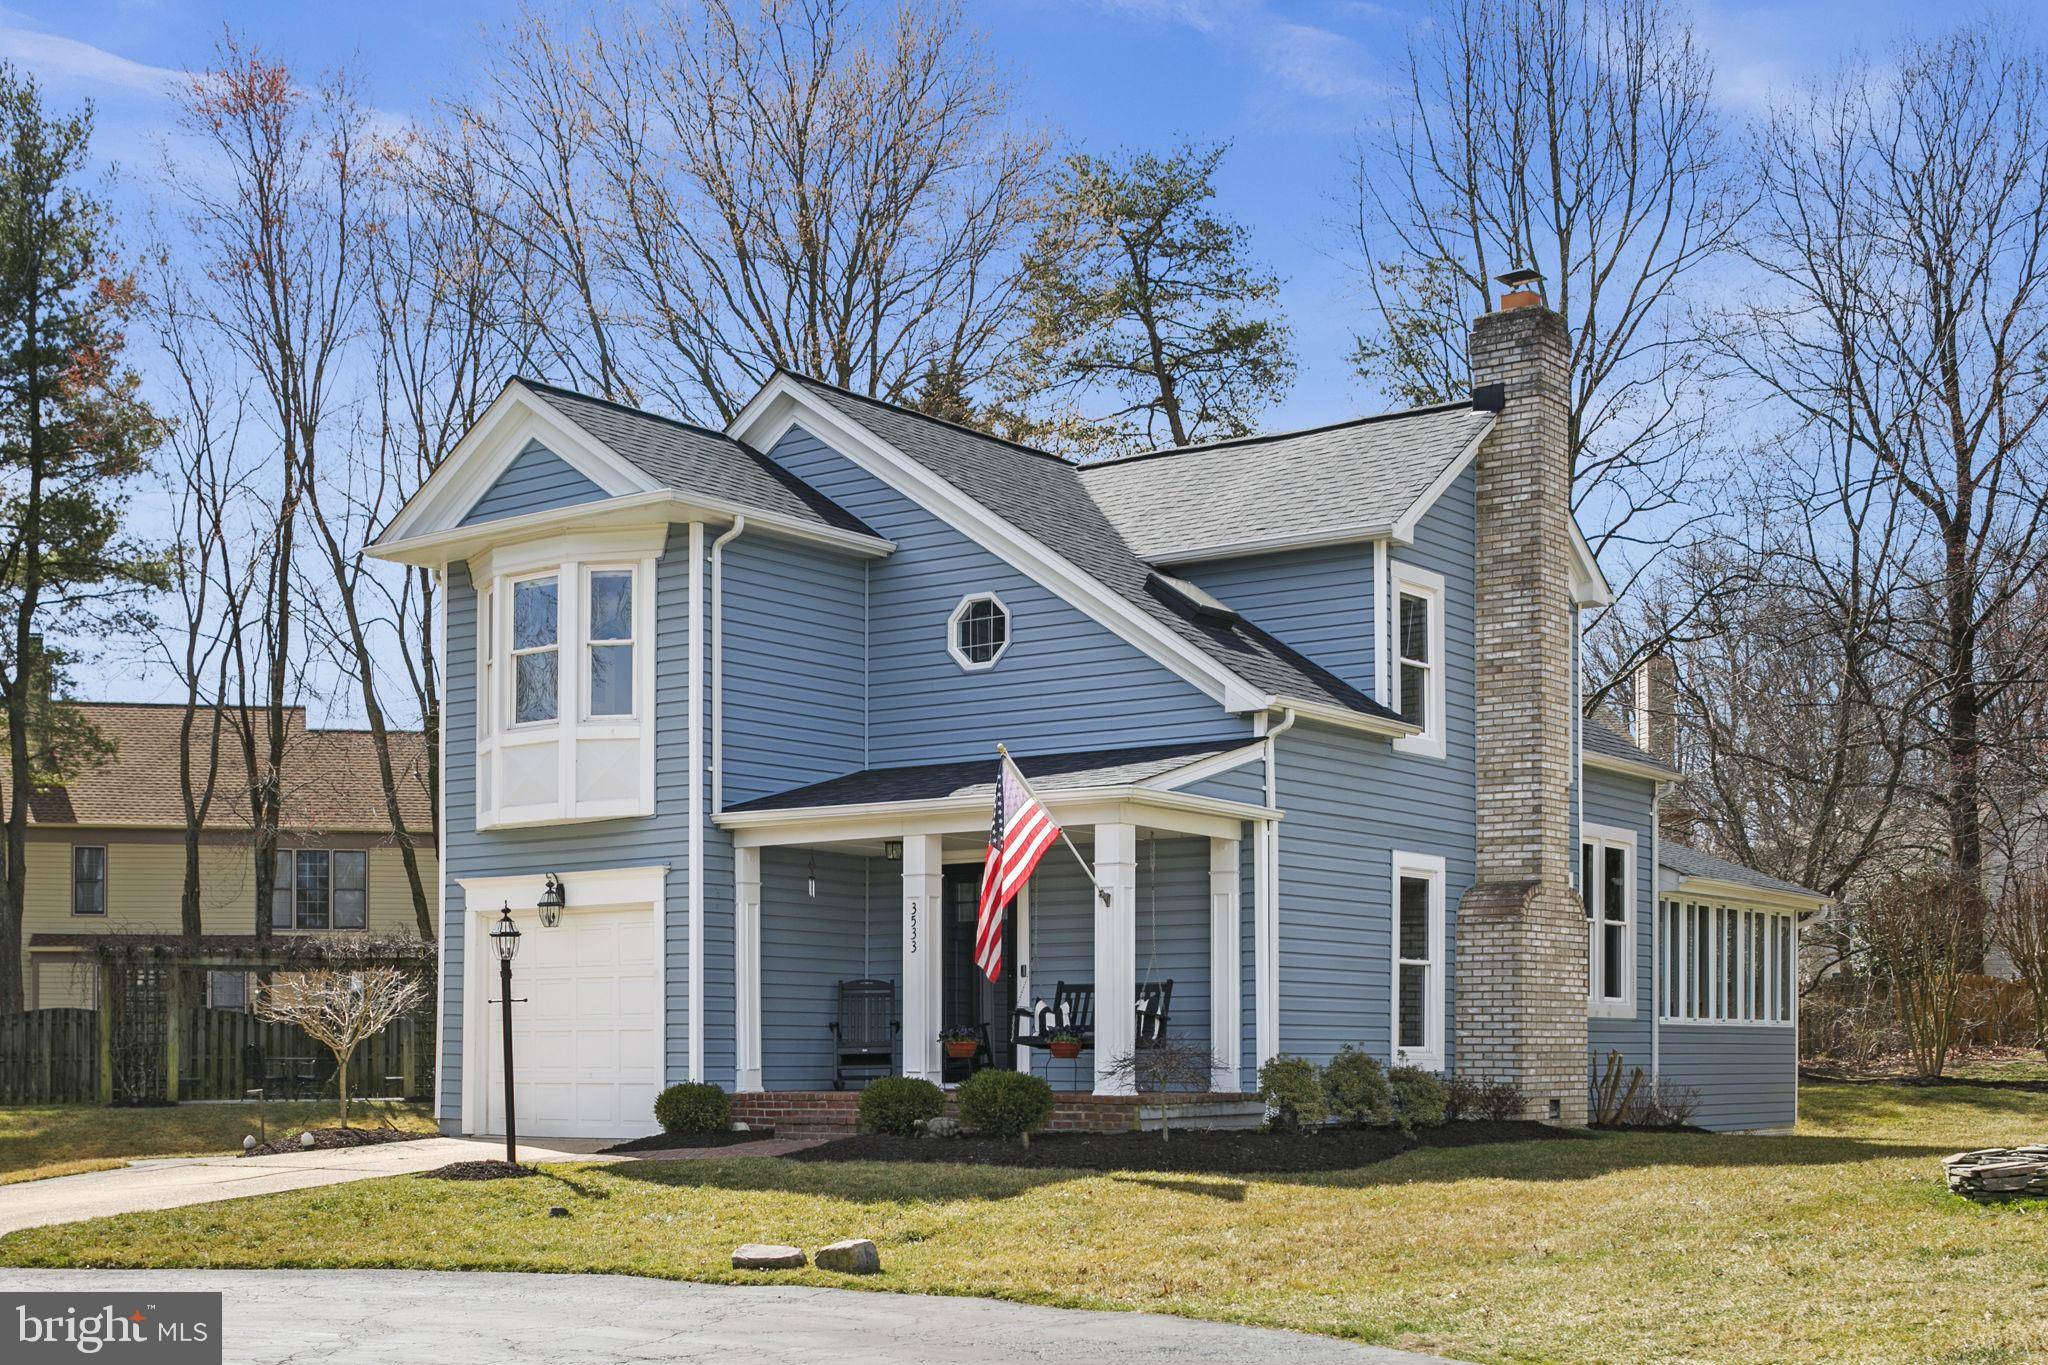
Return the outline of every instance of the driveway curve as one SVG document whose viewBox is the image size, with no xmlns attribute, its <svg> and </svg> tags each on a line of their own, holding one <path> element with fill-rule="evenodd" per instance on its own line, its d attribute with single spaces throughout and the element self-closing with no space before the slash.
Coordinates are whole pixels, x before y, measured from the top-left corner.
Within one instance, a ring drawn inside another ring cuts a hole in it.
<svg viewBox="0 0 2048 1365">
<path fill-rule="evenodd" d="M 0 1271 L 0 1291 L 221 1291 L 224 1298 L 226 1360 L 251 1365 L 416 1361 L 447 1365 L 598 1365 L 602 1362 L 830 1362 L 834 1365 L 987 1365 L 991 1362 L 1109 1359 L 1121 1365 L 1241 1365 L 1268 1361 L 1304 1365 L 1416 1365 L 1436 1359 L 1291 1333 L 1136 1313 L 1075 1311 L 980 1299 L 916 1296 L 801 1286 L 702 1285 L 623 1276 L 394 1271 Z"/>
</svg>

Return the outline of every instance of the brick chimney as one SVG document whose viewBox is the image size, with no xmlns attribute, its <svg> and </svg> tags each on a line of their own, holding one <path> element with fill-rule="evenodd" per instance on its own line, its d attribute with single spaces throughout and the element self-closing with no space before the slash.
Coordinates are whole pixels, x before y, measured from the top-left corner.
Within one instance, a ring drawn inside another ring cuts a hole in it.
<svg viewBox="0 0 2048 1365">
<path fill-rule="evenodd" d="M 1477 880 L 1460 902 L 1457 925 L 1456 1069 L 1480 1080 L 1510 1080 L 1524 1092 L 1529 1117 L 1578 1124 L 1587 1120 L 1587 943 L 1581 903 L 1571 884 L 1571 583 L 1568 335 L 1561 316 L 1544 306 L 1534 272 L 1513 272 L 1500 310 L 1475 321 L 1469 347 L 1473 384 L 1502 386 L 1504 404 L 1478 454 L 1477 673 Z"/>
<path fill-rule="evenodd" d="M 1676 665 L 1667 651 L 1660 649 L 1647 656 L 1636 668 L 1631 680 L 1635 740 L 1656 759 L 1675 769 L 1680 768 L 1677 722 L 1678 696 Z M 1682 783 L 1659 787 L 1658 814 L 1663 835 L 1680 843 L 1691 843 L 1696 815 L 1686 799 Z"/>
</svg>

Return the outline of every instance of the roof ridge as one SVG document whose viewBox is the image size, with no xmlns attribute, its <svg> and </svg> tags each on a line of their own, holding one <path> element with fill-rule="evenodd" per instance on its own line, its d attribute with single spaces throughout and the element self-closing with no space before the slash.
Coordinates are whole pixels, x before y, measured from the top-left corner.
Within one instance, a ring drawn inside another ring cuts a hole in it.
<svg viewBox="0 0 2048 1365">
<path fill-rule="evenodd" d="M 630 415 L 676 427 L 700 435 L 739 445 L 743 444 L 725 432 L 629 404 L 522 375 L 514 375 L 514 381 L 526 386 L 588 402 Z"/>
<path fill-rule="evenodd" d="M 1186 446 L 1173 446 L 1081 463 L 1077 467 L 1086 470 L 1221 449 L 1226 449 L 1312 435 L 1354 427 L 1453 411 L 1475 411 L 1470 400 L 1441 403 L 1360 416 L 1318 425 L 1267 433 L 1260 433 Z"/>
<path fill-rule="evenodd" d="M 885 399 L 856 391 L 778 364 L 777 371 L 802 382 L 900 414 L 992 442 L 1074 469 L 1084 467 L 1078 462 L 1052 452 L 1028 445 L 1020 441 Z"/>
</svg>

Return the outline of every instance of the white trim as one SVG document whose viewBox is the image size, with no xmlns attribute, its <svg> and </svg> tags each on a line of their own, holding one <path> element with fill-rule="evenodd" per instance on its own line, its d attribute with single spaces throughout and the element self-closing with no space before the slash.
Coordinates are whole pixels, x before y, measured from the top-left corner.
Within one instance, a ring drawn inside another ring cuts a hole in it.
<svg viewBox="0 0 2048 1365">
<path fill-rule="evenodd" d="M 908 835 L 903 839 L 902 880 L 902 1075 L 943 1083 L 943 1064 L 936 1033 L 943 1015 L 943 850 L 941 837 L 935 834 Z"/>
<path fill-rule="evenodd" d="M 430 1096 L 432 1114 L 438 1128 L 443 1123 L 441 1078 L 448 1059 L 446 1031 L 448 999 L 447 944 L 449 936 L 447 909 L 448 866 L 446 845 L 448 828 L 447 787 L 447 754 L 449 726 L 447 722 L 447 619 L 450 590 L 445 573 L 434 578 L 440 589 L 435 613 L 436 633 L 435 663 L 439 696 L 443 704 L 436 736 L 438 773 L 441 779 L 437 784 L 435 949 L 436 957 L 434 1035 L 435 1045 L 434 1093 Z M 466 1076 L 470 1068 L 461 1065 L 458 1074 Z M 457 1122 L 461 1112 L 459 1096 Z"/>
<path fill-rule="evenodd" d="M 1300 719 L 1340 728 L 1391 738 L 1413 736 L 1421 733 L 1417 728 L 1395 718 L 1387 718 L 1309 700 L 1280 695 L 1272 698 L 1266 709 L 1295 713 Z"/>
<path fill-rule="evenodd" d="M 1218 1092 L 1237 1092 L 1241 1087 L 1241 1031 L 1242 845 L 1240 839 L 1212 838 L 1210 842 L 1210 944 L 1209 977 L 1210 991 L 1211 1089 Z"/>
<path fill-rule="evenodd" d="M 1394 850 L 1390 856 L 1390 1055 L 1396 1063 L 1440 1072 L 1445 1065 L 1446 991 L 1445 933 L 1446 861 L 1442 856 Z M 1403 1047 L 1400 1042 L 1400 969 L 1418 960 L 1402 958 L 1399 923 L 1401 882 L 1406 878 L 1419 878 L 1428 881 L 1428 954 L 1423 1016 L 1425 1043 L 1419 1047 Z"/>
<path fill-rule="evenodd" d="M 1474 464 L 1481 445 L 1492 432 L 1498 419 L 1491 416 L 1483 427 L 1394 522 L 1390 532 L 1391 538 L 1402 545 L 1412 545 L 1419 522 L 1449 490 L 1461 475 Z"/>
<path fill-rule="evenodd" d="M 1614 599 L 1612 588 L 1598 564 L 1597 559 L 1574 518 L 1568 515 L 1567 520 L 1570 533 L 1573 570 L 1571 588 L 1574 605 L 1602 607 L 1611 605 Z"/>
<path fill-rule="evenodd" d="M 1629 1019 L 1636 1018 L 1639 965 L 1640 856 L 1638 831 L 1581 820 L 1579 866 L 1583 870 L 1585 846 L 1590 844 L 1595 852 L 1595 886 L 1580 886 L 1581 905 L 1585 912 L 1589 971 L 1586 986 L 1588 1018 Z M 1604 881 L 1604 852 L 1611 849 L 1625 853 L 1624 877 L 1630 906 L 1620 923 L 1625 937 L 1622 997 L 1613 1000 L 1600 995 L 1595 988 L 1601 972 L 1605 906 L 1598 902 L 1605 892 L 1595 888 Z"/>
<path fill-rule="evenodd" d="M 1267 703 L 1266 695 L 1193 645 L 1119 597 L 1069 562 L 890 446 L 864 426 L 834 411 L 789 375 L 777 373 L 729 425 L 726 432 L 760 450 L 772 449 L 790 429 L 800 426 L 870 474 L 876 476 L 1106 628 L 1137 647 L 1232 712 L 1256 710 Z"/>
<path fill-rule="evenodd" d="M 1652 968 L 1651 985 L 1651 1078 L 1653 1086 L 1661 1079 L 1661 1058 L 1664 968 L 1662 933 L 1663 922 L 1661 888 L 1661 787 L 1653 788 L 1651 808 L 1651 839 L 1652 891 L 1649 908 Z"/>
<path fill-rule="evenodd" d="M 460 1131 L 473 1134 L 485 1131 L 490 1057 L 483 1055 L 491 1031 L 487 1015 L 494 979 L 495 953 L 488 947 L 488 925 L 502 906 L 517 898 L 523 911 L 537 905 L 546 874 L 451 879 L 464 891 L 463 1050 L 460 1071 Z M 646 906 L 653 919 L 655 949 L 660 979 L 653 1008 L 652 1025 L 656 1038 L 666 1038 L 666 953 L 662 950 L 666 865 L 560 873 L 566 899 L 564 917 L 581 909 L 631 909 Z"/>
<path fill-rule="evenodd" d="M 1740 898 L 1682 893 L 1667 887 L 1656 901 L 1660 927 L 1668 904 L 1678 922 L 1672 941 L 1661 948 L 1655 964 L 1659 986 L 1668 970 L 1680 985 L 1674 997 L 1660 1001 L 1658 1024 L 1680 1029 L 1769 1029 L 1798 1031 L 1800 979 L 1797 961 L 1803 911 L 1789 906 L 1758 904 Z M 1737 916 L 1738 1008 L 1755 987 L 1754 939 L 1742 930 L 1743 916 L 1760 916 L 1763 920 L 1765 990 L 1762 1008 L 1773 1017 L 1724 1017 L 1726 917 Z M 1703 942 L 1696 931 L 1688 938 L 1686 919 L 1696 910 L 1705 911 L 1705 920 L 1715 931 L 1704 945 L 1710 989 L 1705 1001 L 1694 1000 L 1692 1013 L 1687 1012 L 1688 989 L 1696 982 L 1700 965 L 1696 955 Z M 1789 940 L 1790 962 L 1785 961 L 1786 946 L 1780 939 L 1781 931 Z M 1787 1002 L 1781 985 L 1789 985 L 1791 1000 Z"/>
<path fill-rule="evenodd" d="M 1261 1068 L 1280 1051 L 1279 1020 L 1279 903 L 1278 738 L 1296 724 L 1297 714 L 1289 709 L 1277 724 L 1270 724 L 1263 714 L 1254 720 L 1265 747 L 1265 795 L 1268 813 L 1255 827 L 1254 978 L 1254 1022 L 1255 1066 Z"/>
<path fill-rule="evenodd" d="M 705 560 L 702 522 L 691 522 L 688 530 L 687 697 L 689 712 L 686 728 L 689 771 L 687 804 L 688 1003 L 687 1076 L 692 1083 L 704 1081 L 704 981 L 704 823 L 706 794 L 704 752 L 704 674 L 705 660 L 704 617 Z"/>
<path fill-rule="evenodd" d="M 1115 1064 L 1132 1056 L 1136 1035 L 1136 927 L 1137 827 L 1128 823 L 1107 823 L 1094 826 L 1095 877 L 1101 894 L 1094 898 L 1093 962 L 1096 1002 L 1092 1051 L 1095 1071 L 1093 1090 L 1096 1095 L 1126 1095 L 1134 1093 L 1133 1075 Z"/>
<path fill-rule="evenodd" d="M 734 520 L 731 527 L 714 539 L 710 549 L 710 675 L 711 701 L 711 789 L 710 808 L 713 813 L 723 809 L 724 709 L 723 557 L 725 546 L 739 537 L 747 527 L 747 517 L 741 516 Z"/>
<path fill-rule="evenodd" d="M 1401 658 L 1399 651 L 1399 603 L 1404 594 L 1425 601 L 1428 607 L 1428 669 L 1425 702 L 1427 721 L 1418 732 L 1393 738 L 1392 746 L 1396 751 L 1441 760 L 1446 757 L 1447 700 L 1445 644 L 1446 584 L 1443 574 L 1395 560 L 1388 562 L 1388 610 L 1383 640 L 1391 695 L 1390 709 L 1398 711 Z"/>
<path fill-rule="evenodd" d="M 919 801 L 881 802 L 780 810 L 720 812 L 711 823 L 730 832 L 737 847 L 902 838 L 909 835 L 986 832 L 990 800 L 983 795 Z M 1040 793 L 1046 807 L 1063 826 L 1126 821 L 1153 828 L 1206 837 L 1231 837 L 1244 820 L 1279 820 L 1279 811 L 1241 802 L 1133 785 Z"/>
<path fill-rule="evenodd" d="M 1390 709 L 1388 652 L 1386 647 L 1388 614 L 1388 541 L 1384 538 L 1377 538 L 1372 543 L 1372 593 L 1370 629 L 1372 636 L 1374 679 L 1373 697 L 1380 705 Z"/>
<path fill-rule="evenodd" d="M 946 620 L 946 652 L 963 671 L 972 673 L 991 671 L 1008 650 L 1014 638 L 1014 614 L 994 591 L 974 591 L 963 595 Z M 959 646 L 958 629 L 961 619 L 973 605 L 984 601 L 992 603 L 1002 615 L 1004 637 L 992 656 L 984 661 L 976 661 L 968 657 Z"/>
<path fill-rule="evenodd" d="M 761 999 L 761 851 L 750 848 L 734 849 L 734 930 L 735 1092 L 744 1093 L 762 1092 L 764 1059 Z"/>
<path fill-rule="evenodd" d="M 1265 748 L 1263 742 L 1256 741 L 1194 762 L 1186 766 L 1147 780 L 1139 785 L 1147 788 L 1165 791 L 1178 790 L 1264 758 Z"/>
<path fill-rule="evenodd" d="M 1016 959 L 1013 970 L 1013 1007 L 1025 1007 L 1035 998 L 1031 993 L 1030 979 L 1031 953 L 1031 889 L 1028 877 L 1012 901 L 1011 912 L 1015 917 Z M 1034 1049 L 1027 1047 L 1013 1047 L 1013 1069 L 1027 1074 L 1031 1072 L 1031 1055 Z"/>
<path fill-rule="evenodd" d="M 1679 874 L 1668 869 L 1660 869 L 1659 892 L 1680 894 L 1696 899 L 1734 902 L 1762 909 L 1805 915 L 1825 909 L 1835 904 L 1835 898 L 1754 887 L 1745 883 Z"/>
<path fill-rule="evenodd" d="M 1680 776 L 1677 772 L 1647 759 L 1639 761 L 1597 753 L 1584 746 L 1582 732 L 1580 743 L 1580 763 L 1582 767 L 1663 783 L 1672 782 Z"/>
</svg>

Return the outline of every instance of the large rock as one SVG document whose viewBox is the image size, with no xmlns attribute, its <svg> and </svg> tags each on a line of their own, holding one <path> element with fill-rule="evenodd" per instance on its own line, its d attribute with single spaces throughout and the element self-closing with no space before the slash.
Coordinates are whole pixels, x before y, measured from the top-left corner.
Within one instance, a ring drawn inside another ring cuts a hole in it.
<svg viewBox="0 0 2048 1365">
<path fill-rule="evenodd" d="M 732 1255 L 732 1266 L 736 1269 L 765 1270 L 794 1269 L 803 1268 L 806 1263 L 805 1253 L 798 1247 L 770 1244 L 747 1244 L 736 1249 Z"/>
<path fill-rule="evenodd" d="M 1985 1199 L 2048 1197 L 2048 1145 L 2006 1149 L 1991 1149 L 1955 1154 L 1944 1160 L 1948 1186 L 1954 1192 L 1968 1197 Z"/>
<path fill-rule="evenodd" d="M 927 1138 L 946 1139 L 959 1138 L 964 1131 L 958 1119 L 942 1115 L 933 1118 L 917 1121 L 916 1128 L 920 1135 Z"/>
<path fill-rule="evenodd" d="M 819 1248 L 815 1255 L 815 1264 L 820 1269 L 852 1274 L 875 1274 L 881 1270 L 878 1250 L 874 1242 L 866 1239 L 848 1238 Z"/>
</svg>

